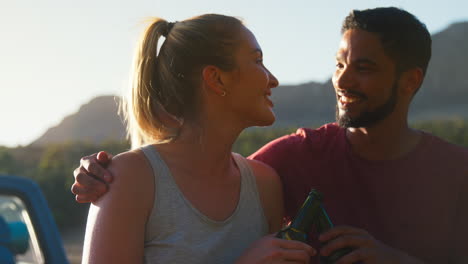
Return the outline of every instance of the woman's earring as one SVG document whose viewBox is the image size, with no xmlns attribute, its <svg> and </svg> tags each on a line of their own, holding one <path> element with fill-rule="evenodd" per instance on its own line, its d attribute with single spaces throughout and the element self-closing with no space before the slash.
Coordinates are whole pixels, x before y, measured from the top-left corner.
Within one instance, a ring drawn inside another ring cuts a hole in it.
<svg viewBox="0 0 468 264">
<path fill-rule="evenodd" d="M 222 97 L 226 96 L 227 92 L 226 94 L 226 91 L 222 91 L 221 95 Z"/>
</svg>

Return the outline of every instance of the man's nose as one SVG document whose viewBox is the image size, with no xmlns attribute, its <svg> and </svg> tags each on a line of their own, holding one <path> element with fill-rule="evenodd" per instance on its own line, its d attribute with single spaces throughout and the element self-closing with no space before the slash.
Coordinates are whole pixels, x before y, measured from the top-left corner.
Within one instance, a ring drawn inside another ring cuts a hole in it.
<svg viewBox="0 0 468 264">
<path fill-rule="evenodd" d="M 345 69 L 337 70 L 335 73 L 333 77 L 333 84 L 335 88 L 344 89 L 348 89 L 352 87 L 355 83 L 355 79 L 351 69 L 347 68 L 343 68 Z"/>
</svg>

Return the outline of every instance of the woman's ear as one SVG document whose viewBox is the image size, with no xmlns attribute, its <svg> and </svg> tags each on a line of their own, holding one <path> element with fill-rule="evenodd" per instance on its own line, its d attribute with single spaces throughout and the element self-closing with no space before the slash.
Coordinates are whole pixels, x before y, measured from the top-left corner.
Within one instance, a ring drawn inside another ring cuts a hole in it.
<svg viewBox="0 0 468 264">
<path fill-rule="evenodd" d="M 216 66 L 208 65 L 203 68 L 202 72 L 202 76 L 204 85 L 208 91 L 212 92 L 221 96 L 227 95 L 226 94 L 226 88 L 224 83 L 221 77 L 222 73 L 220 69 Z"/>
</svg>

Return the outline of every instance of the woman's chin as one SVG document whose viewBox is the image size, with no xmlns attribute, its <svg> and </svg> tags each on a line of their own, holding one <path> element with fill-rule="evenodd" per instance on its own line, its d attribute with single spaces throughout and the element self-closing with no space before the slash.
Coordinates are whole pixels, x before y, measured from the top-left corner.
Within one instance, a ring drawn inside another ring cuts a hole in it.
<svg viewBox="0 0 468 264">
<path fill-rule="evenodd" d="M 259 122 L 260 124 L 255 125 L 257 126 L 270 126 L 275 122 L 276 118 L 274 114 L 272 112 L 271 115 L 267 118 L 264 119 Z"/>
</svg>

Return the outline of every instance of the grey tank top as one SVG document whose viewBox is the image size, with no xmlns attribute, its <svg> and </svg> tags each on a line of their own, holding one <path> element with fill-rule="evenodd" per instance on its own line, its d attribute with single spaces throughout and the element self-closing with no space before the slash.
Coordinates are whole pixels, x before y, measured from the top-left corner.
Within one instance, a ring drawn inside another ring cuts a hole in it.
<svg viewBox="0 0 468 264">
<path fill-rule="evenodd" d="M 141 148 L 152 167 L 155 180 L 155 199 L 152 211 L 146 225 L 144 249 L 144 263 L 173 263 L 178 264 L 191 263 L 196 264 L 233 263 L 254 241 L 267 234 L 268 226 L 260 200 L 256 185 L 256 181 L 252 171 L 246 159 L 238 154 L 233 153 L 234 159 L 240 171 L 241 179 L 240 198 L 234 213 L 224 221 L 215 221 L 202 214 L 186 199 L 176 184 L 168 168 L 154 146 L 149 145 Z"/>
</svg>

